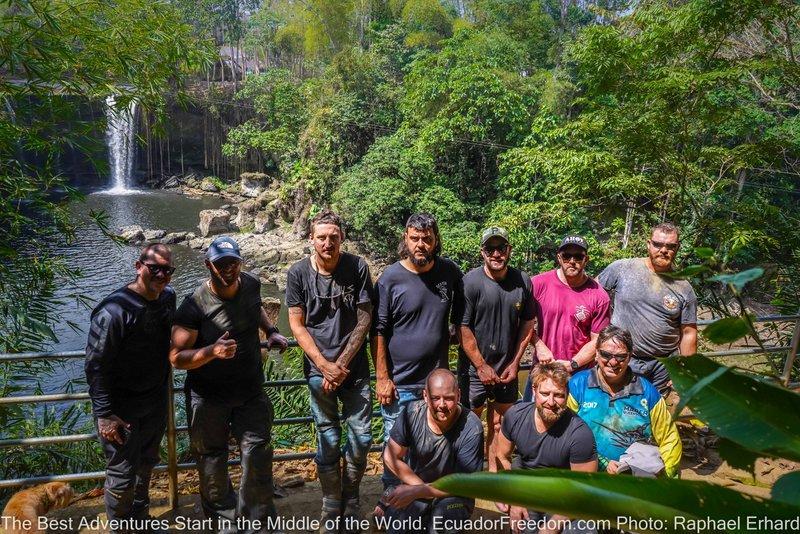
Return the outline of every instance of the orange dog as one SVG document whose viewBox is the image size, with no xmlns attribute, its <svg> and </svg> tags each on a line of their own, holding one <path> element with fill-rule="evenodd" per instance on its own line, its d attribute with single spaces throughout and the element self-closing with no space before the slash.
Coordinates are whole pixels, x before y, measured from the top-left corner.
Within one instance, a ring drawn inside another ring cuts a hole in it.
<svg viewBox="0 0 800 534">
<path fill-rule="evenodd" d="M 9 534 L 44 534 L 45 531 L 39 529 L 37 525 L 39 516 L 43 516 L 52 510 L 66 507 L 72 501 L 74 494 L 70 485 L 63 482 L 52 482 L 32 487 L 14 494 L 8 502 L 3 512 L 3 522 L 0 522 L 0 531 Z M 5 525 L 6 529 L 1 528 Z"/>
</svg>

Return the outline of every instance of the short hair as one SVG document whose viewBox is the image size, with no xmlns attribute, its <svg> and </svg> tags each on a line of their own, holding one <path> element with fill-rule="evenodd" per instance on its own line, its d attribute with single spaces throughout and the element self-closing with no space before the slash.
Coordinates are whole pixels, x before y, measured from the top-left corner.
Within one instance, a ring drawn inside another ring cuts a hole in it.
<svg viewBox="0 0 800 534">
<path fill-rule="evenodd" d="M 411 215 L 406 221 L 404 234 L 410 228 L 420 231 L 426 231 L 430 230 L 434 235 L 436 242 L 433 252 L 433 256 L 438 256 L 441 252 L 442 247 L 438 224 L 435 217 L 429 213 L 421 212 Z M 398 250 L 398 254 L 402 260 L 410 257 L 410 252 L 405 245 L 405 235 L 401 236 Z"/>
<path fill-rule="evenodd" d="M 607 341 L 611 340 L 624 345 L 629 355 L 632 351 L 632 337 L 629 331 L 614 325 L 607 325 L 599 334 L 597 339 L 596 346 L 598 348 Z"/>
<path fill-rule="evenodd" d="M 138 261 L 143 263 L 153 254 L 165 257 L 171 260 L 171 249 L 167 245 L 160 243 L 153 243 L 145 246 L 141 251 Z"/>
<path fill-rule="evenodd" d="M 341 217 L 333 211 L 328 209 L 324 209 L 315 215 L 311 220 L 309 224 L 309 233 L 313 238 L 314 227 L 319 224 L 331 224 L 337 226 L 342 236 L 344 236 L 343 221 Z"/>
<path fill-rule="evenodd" d="M 651 228 L 651 236 L 658 231 L 663 233 L 670 234 L 674 233 L 680 236 L 680 232 L 678 226 L 670 222 L 663 222 Z"/>
<path fill-rule="evenodd" d="M 570 375 L 562 364 L 556 361 L 548 361 L 537 365 L 532 372 L 532 386 L 535 390 L 545 379 L 550 379 L 559 386 L 566 389 L 570 378 Z"/>
<path fill-rule="evenodd" d="M 453 372 L 446 368 L 437 368 L 430 372 L 427 376 L 425 382 L 425 388 L 430 394 L 430 384 L 435 380 L 433 379 L 442 378 L 450 381 L 455 390 L 459 391 L 458 382 Z"/>
</svg>

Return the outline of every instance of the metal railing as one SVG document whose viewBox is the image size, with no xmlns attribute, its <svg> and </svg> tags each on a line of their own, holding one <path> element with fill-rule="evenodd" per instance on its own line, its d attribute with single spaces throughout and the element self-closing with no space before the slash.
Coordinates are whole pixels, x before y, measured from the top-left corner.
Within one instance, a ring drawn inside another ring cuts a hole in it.
<svg viewBox="0 0 800 534">
<path fill-rule="evenodd" d="M 710 357 L 737 356 L 787 352 L 781 378 L 784 385 L 790 386 L 791 373 L 800 345 L 800 314 L 794 315 L 773 315 L 754 318 L 754 322 L 794 322 L 794 329 L 789 345 L 739 348 L 703 353 Z M 188 432 L 188 426 L 177 426 L 175 421 L 174 380 L 171 372 L 168 384 L 168 417 L 166 433 L 167 441 L 167 463 L 155 466 L 154 473 L 167 471 L 169 483 L 169 505 L 174 509 L 178 503 L 178 472 L 197 468 L 195 462 L 177 463 L 177 432 Z M 96 432 L 61 436 L 36 437 L 0 440 L 0 449 L 14 447 L 26 448 L 45 445 L 97 440 Z M 0 480 L 0 489 L 53 481 L 69 482 L 101 479 L 105 477 L 105 471 L 79 473 Z M 89 393 L 65 393 L 57 394 L 0 397 L 0 405 L 85 401 L 89 400 Z M 30 361 L 74 359 L 86 357 L 84 351 L 67 352 L 0 354 L 0 365 Z M 278 462 L 314 458 L 315 451 L 280 454 L 274 456 L 273 461 Z M 284 425 L 307 424 L 314 420 L 309 416 L 277 418 L 272 424 L 276 426 Z M 289 387 L 307 384 L 305 379 L 266 380 L 265 387 Z M 700 320 L 698 326 L 709 325 L 714 320 Z M 228 465 L 238 465 L 240 460 L 231 460 Z M 373 445 L 371 450 L 381 450 L 381 445 Z M 297 346 L 296 340 L 290 340 L 290 346 Z M 530 369 L 529 364 L 521 369 Z"/>
</svg>

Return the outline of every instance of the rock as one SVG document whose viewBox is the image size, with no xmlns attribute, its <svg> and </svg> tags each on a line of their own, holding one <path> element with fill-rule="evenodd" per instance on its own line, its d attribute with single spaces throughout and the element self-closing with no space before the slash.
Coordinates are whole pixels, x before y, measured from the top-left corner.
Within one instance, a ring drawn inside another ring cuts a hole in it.
<svg viewBox="0 0 800 534">
<path fill-rule="evenodd" d="M 246 197 L 255 198 L 261 194 L 267 186 L 269 181 L 269 177 L 266 174 L 253 172 L 255 173 L 242 173 L 240 176 L 240 194 Z"/>
<path fill-rule="evenodd" d="M 198 226 L 200 230 L 200 235 L 206 237 L 226 232 L 230 230 L 230 215 L 227 211 L 218 209 L 214 210 L 204 210 L 199 213 L 200 221 Z"/>
<path fill-rule="evenodd" d="M 309 222 L 310 205 L 303 208 L 300 214 L 295 220 L 292 225 L 292 232 L 297 239 L 305 239 L 309 237 L 309 227 L 308 220 Z"/>
<path fill-rule="evenodd" d="M 144 239 L 148 241 L 153 241 L 162 239 L 167 233 L 165 230 L 158 229 L 154 230 L 150 229 L 151 230 L 145 230 L 143 234 L 144 234 Z"/>
<path fill-rule="evenodd" d="M 174 176 L 169 177 L 161 186 L 162 188 L 166 189 L 178 187 L 180 183 L 177 177 L 177 176 L 172 175 Z"/>
<path fill-rule="evenodd" d="M 253 226 L 255 223 L 255 217 L 261 207 L 256 200 L 247 200 L 238 205 L 238 212 L 234 222 L 239 229 L 244 229 Z"/>
<path fill-rule="evenodd" d="M 202 249 L 204 244 L 204 240 L 201 238 L 194 238 L 188 241 L 188 246 L 193 249 L 197 250 Z"/>
<path fill-rule="evenodd" d="M 138 225 L 129 225 L 131 226 L 120 227 L 118 236 L 130 244 L 135 244 L 140 242 L 145 239 L 144 232 L 143 228 Z"/>
<path fill-rule="evenodd" d="M 281 305 L 280 299 L 271 297 L 267 297 L 262 299 L 262 305 L 266 313 L 268 318 L 272 324 L 276 324 L 278 317 L 280 311 Z"/>
<path fill-rule="evenodd" d="M 275 228 L 275 224 L 274 220 L 271 215 L 266 212 L 262 211 L 256 214 L 254 221 L 254 227 L 253 232 L 259 234 L 264 233 Z"/>
<path fill-rule="evenodd" d="M 293 488 L 303 486 L 305 483 L 305 481 L 301 475 L 292 475 L 287 478 L 280 481 L 280 485 L 286 488 Z"/>
<path fill-rule="evenodd" d="M 256 201 L 262 206 L 266 206 L 273 202 L 273 201 L 277 200 L 278 195 L 277 191 L 271 189 L 267 189 L 257 196 Z"/>
<path fill-rule="evenodd" d="M 200 185 L 200 189 L 203 191 L 210 192 L 219 192 L 219 188 L 212 182 L 209 179 L 205 178 Z"/>
<path fill-rule="evenodd" d="M 281 254 L 279 250 L 275 248 L 270 248 L 261 252 L 258 256 L 258 261 L 263 265 L 274 265 L 278 264 L 281 260 Z"/>
<path fill-rule="evenodd" d="M 221 206 L 220 205 L 219 209 L 228 210 L 230 210 L 231 206 L 230 204 L 225 204 Z"/>
<path fill-rule="evenodd" d="M 183 242 L 188 240 L 188 234 L 190 233 L 184 232 L 172 232 L 165 235 L 161 240 L 162 243 L 167 244 L 173 244 Z"/>
</svg>

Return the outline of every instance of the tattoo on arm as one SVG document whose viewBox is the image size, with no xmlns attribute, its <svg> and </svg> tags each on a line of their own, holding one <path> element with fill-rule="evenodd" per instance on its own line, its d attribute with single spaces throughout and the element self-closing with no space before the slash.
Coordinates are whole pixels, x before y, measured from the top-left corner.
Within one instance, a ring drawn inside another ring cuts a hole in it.
<svg viewBox="0 0 800 534">
<path fill-rule="evenodd" d="M 336 361 L 343 367 L 348 367 L 350 363 L 355 356 L 362 344 L 369 330 L 371 324 L 372 306 L 368 303 L 358 305 L 357 316 L 357 323 L 349 339 L 347 344 Z"/>
</svg>

